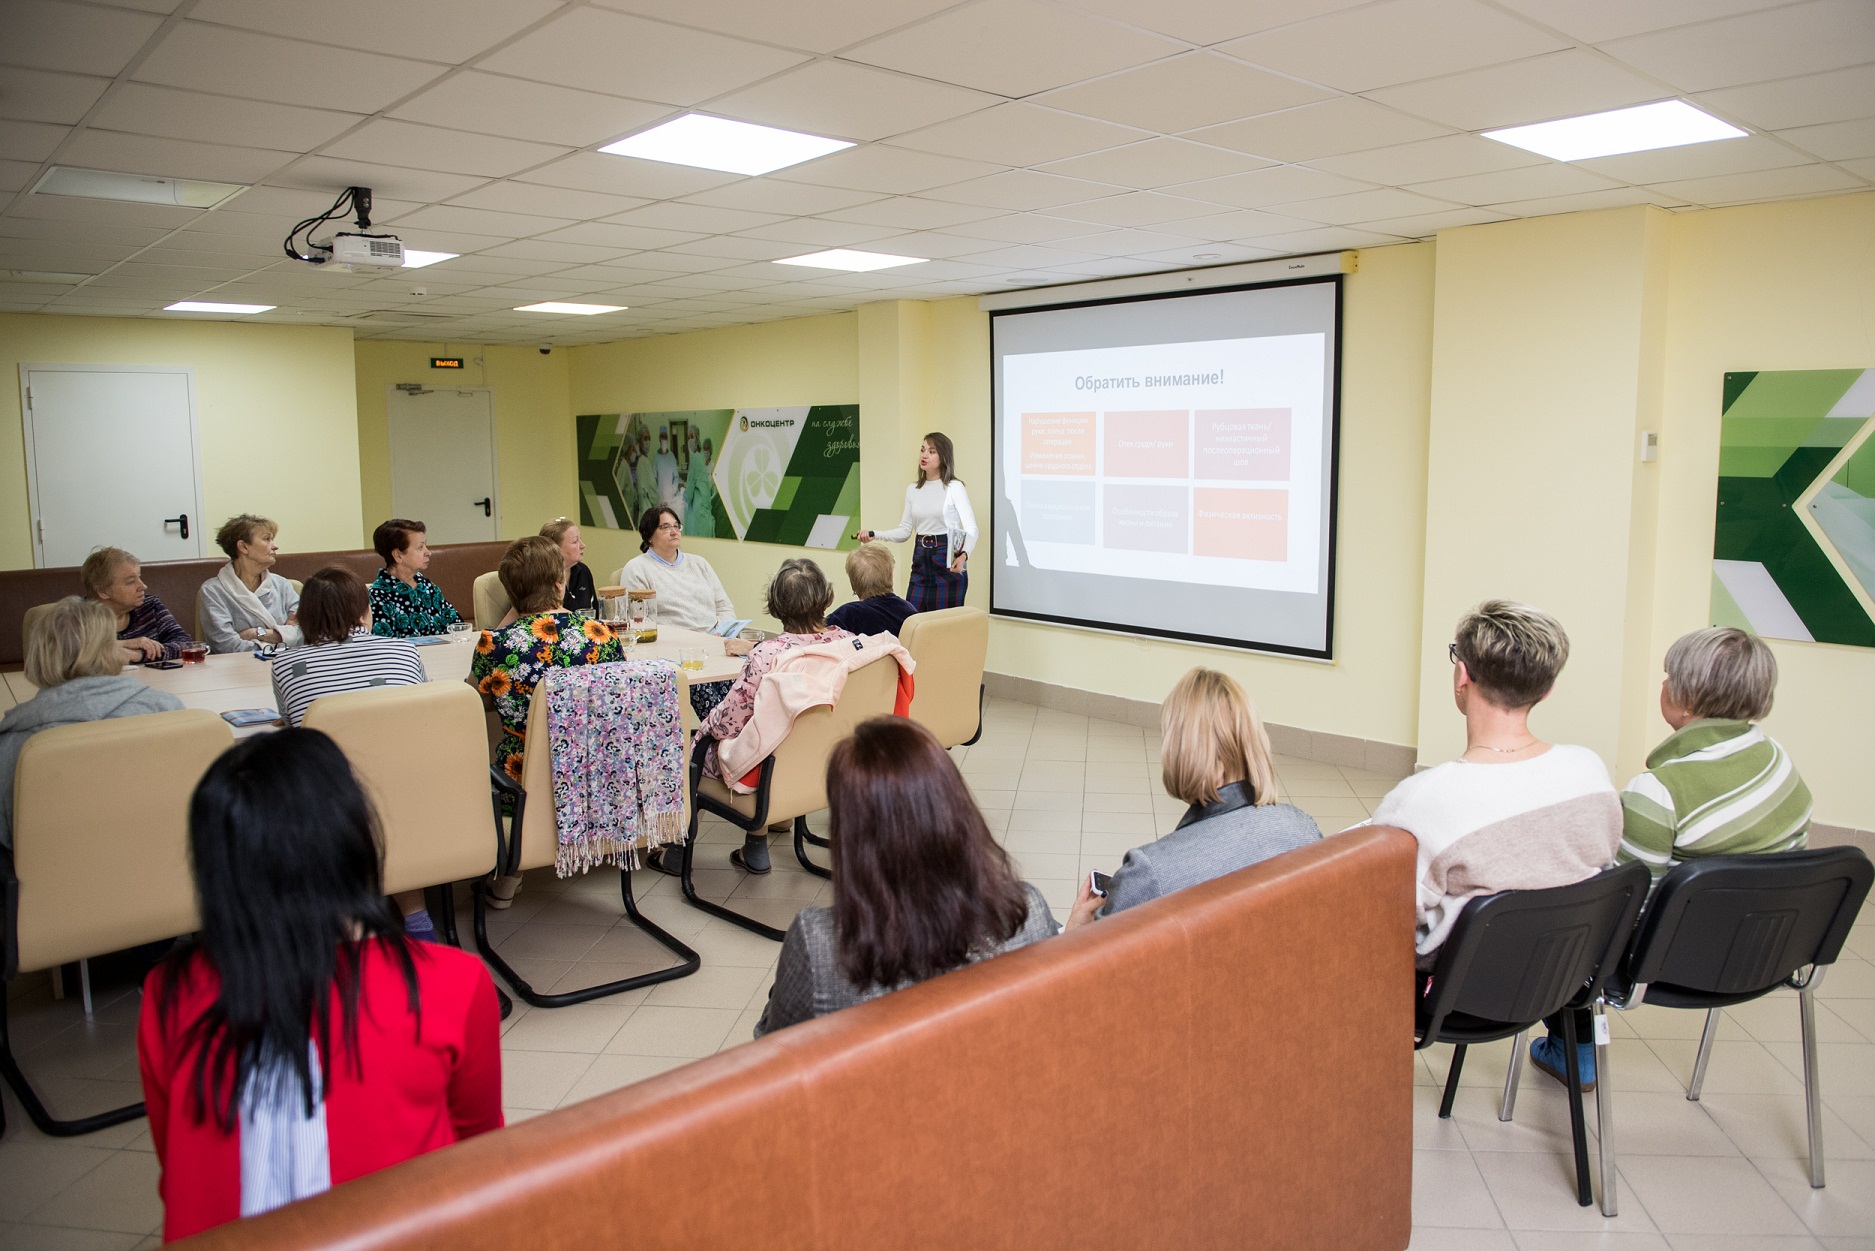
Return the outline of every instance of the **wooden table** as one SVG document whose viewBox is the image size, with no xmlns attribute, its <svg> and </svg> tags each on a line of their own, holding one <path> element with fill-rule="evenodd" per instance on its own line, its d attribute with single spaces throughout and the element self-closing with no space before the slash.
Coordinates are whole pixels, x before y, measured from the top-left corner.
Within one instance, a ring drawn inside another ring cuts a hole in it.
<svg viewBox="0 0 1875 1251">
<path fill-rule="evenodd" d="M 163 671 L 136 665 L 127 669 L 154 688 L 175 694 L 187 708 L 205 708 L 218 713 L 239 709 L 274 706 L 270 662 L 256 659 L 254 652 L 212 655 L 203 663 Z M 687 684 L 731 680 L 740 673 L 744 658 L 725 655 L 723 638 L 666 625 L 660 627 L 657 641 L 638 645 L 631 653 L 632 659 L 662 659 L 678 663 L 680 647 L 697 647 L 706 653 L 703 669 L 678 671 Z M 468 632 L 461 641 L 417 648 L 430 681 L 463 681 L 468 675 L 477 633 Z M 4 674 L 9 701 L 24 702 L 36 692 L 21 671 Z M 234 729 L 237 738 L 260 732 L 268 726 Z"/>
</svg>

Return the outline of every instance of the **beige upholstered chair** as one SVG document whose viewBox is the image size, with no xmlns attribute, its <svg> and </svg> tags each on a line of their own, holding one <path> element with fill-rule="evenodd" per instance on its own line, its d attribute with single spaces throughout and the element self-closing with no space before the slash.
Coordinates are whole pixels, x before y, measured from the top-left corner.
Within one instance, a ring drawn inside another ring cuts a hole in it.
<svg viewBox="0 0 1875 1251">
<path fill-rule="evenodd" d="M 498 800 L 505 795 L 513 798 L 512 816 L 504 819 L 497 808 L 497 829 L 502 841 L 503 873 L 513 874 L 556 864 L 559 844 L 552 780 L 547 690 L 558 674 L 552 671 L 534 688 L 524 739 L 530 746 L 523 757 L 522 780 L 518 787 L 497 766 L 490 769 Z M 590 987 L 553 994 L 537 991 L 499 955 L 487 937 L 485 897 L 478 883 L 475 898 L 474 924 L 477 943 L 484 957 L 528 1004 L 539 1007 L 561 1007 L 687 976 L 701 967 L 698 953 L 648 919 L 637 909 L 629 869 L 620 869 L 620 892 L 627 919 L 682 960 L 679 965 Z M 687 740 L 696 723 L 680 676 L 678 689 L 683 731 Z"/>
<path fill-rule="evenodd" d="M 969 605 L 912 615 L 901 623 L 899 640 L 916 662 L 915 691 L 909 718 L 925 725 L 945 748 L 976 741 L 981 727 L 983 676 L 987 651 L 989 616 L 983 609 Z"/>
<path fill-rule="evenodd" d="M 734 793 L 723 781 L 702 773 L 702 743 L 693 752 L 691 767 L 692 808 L 682 878 L 683 893 L 691 905 L 779 942 L 786 933 L 698 895 L 692 882 L 700 811 L 708 810 L 747 832 L 762 830 L 775 821 L 793 820 L 796 857 L 807 870 L 825 878 L 830 873 L 807 858 L 806 842 L 825 843 L 807 829 L 806 815 L 827 806 L 826 775 L 830 753 L 861 721 L 893 712 L 900 666 L 884 655 L 850 674 L 836 704 L 811 709 L 796 718 L 786 739 L 762 765 L 758 788 L 751 794 Z"/>
<path fill-rule="evenodd" d="M 187 709 L 54 727 L 31 737 L 24 745 L 17 764 L 13 797 L 13 851 L 6 891 L 17 891 L 17 905 L 8 911 L 4 958 L 5 979 L 195 931 L 200 923 L 189 863 L 188 805 L 195 786 L 217 756 L 233 744 L 231 728 L 212 710 Z M 8 1046 L 0 1046 L 0 1066 L 33 1121 L 44 1133 L 63 1136 L 90 1132 L 143 1115 L 141 1102 L 79 1120 L 56 1121 L 31 1089 Z M 112 794 L 136 797 L 135 821 L 103 825 L 87 807 L 103 778 Z M 4 994 L 0 994 L 0 1041 L 5 1039 Z"/>
<path fill-rule="evenodd" d="M 479 575 L 475 580 L 473 590 L 474 623 L 477 629 L 485 631 L 494 629 L 513 605 L 501 583 L 497 572 L 492 571 Z"/>
<path fill-rule="evenodd" d="M 54 604 L 42 604 L 28 607 L 23 614 L 21 631 L 22 653 L 29 647 L 32 634 L 40 620 L 53 608 Z"/>
</svg>

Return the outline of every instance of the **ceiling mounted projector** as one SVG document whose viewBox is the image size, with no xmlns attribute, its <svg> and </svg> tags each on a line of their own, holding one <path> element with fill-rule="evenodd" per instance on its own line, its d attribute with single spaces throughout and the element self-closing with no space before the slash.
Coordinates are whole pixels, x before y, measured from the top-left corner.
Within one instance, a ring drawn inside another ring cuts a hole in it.
<svg viewBox="0 0 1875 1251">
<path fill-rule="evenodd" d="M 316 265 L 333 264 L 346 268 L 395 269 L 405 265 L 405 253 L 401 241 L 394 234 L 370 232 L 371 188 L 354 186 L 346 188 L 325 213 L 298 223 L 289 233 L 283 244 L 286 254 L 293 259 Z M 324 223 L 344 217 L 348 212 L 355 215 L 356 231 L 338 232 L 328 243 L 311 240 L 311 232 Z M 304 235 L 304 246 L 299 242 Z"/>
<path fill-rule="evenodd" d="M 370 235 L 342 232 L 334 237 L 330 245 L 330 254 L 325 259 L 334 264 L 370 267 L 397 268 L 404 265 L 404 249 L 400 240 L 390 235 Z"/>
</svg>

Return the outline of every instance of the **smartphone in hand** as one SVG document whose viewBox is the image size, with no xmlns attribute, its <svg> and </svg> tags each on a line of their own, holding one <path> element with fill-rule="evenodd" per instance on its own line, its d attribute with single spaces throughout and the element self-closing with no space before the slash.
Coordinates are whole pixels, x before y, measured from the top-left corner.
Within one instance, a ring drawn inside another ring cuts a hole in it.
<svg viewBox="0 0 1875 1251">
<path fill-rule="evenodd" d="M 1088 885 L 1090 893 L 1101 898 L 1106 898 L 1110 891 L 1112 879 L 1110 875 L 1098 871 L 1094 871 L 1089 874 Z"/>
</svg>

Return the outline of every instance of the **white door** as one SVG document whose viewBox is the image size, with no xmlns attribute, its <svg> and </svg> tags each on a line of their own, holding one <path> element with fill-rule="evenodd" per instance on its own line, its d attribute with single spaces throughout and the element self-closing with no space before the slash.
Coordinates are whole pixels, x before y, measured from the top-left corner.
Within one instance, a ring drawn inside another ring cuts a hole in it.
<svg viewBox="0 0 1875 1251">
<path fill-rule="evenodd" d="M 496 487 L 492 394 L 486 389 L 437 389 L 411 393 L 392 387 L 389 392 L 388 411 L 393 511 L 397 517 L 425 522 L 429 544 L 491 541 L 499 536 L 499 508 Z"/>
<path fill-rule="evenodd" d="M 195 426 L 192 368 L 88 365 L 22 365 L 22 392 L 34 558 L 37 568 L 76 566 L 98 545 L 124 547 L 144 562 L 201 558 L 205 531 Z"/>
</svg>

